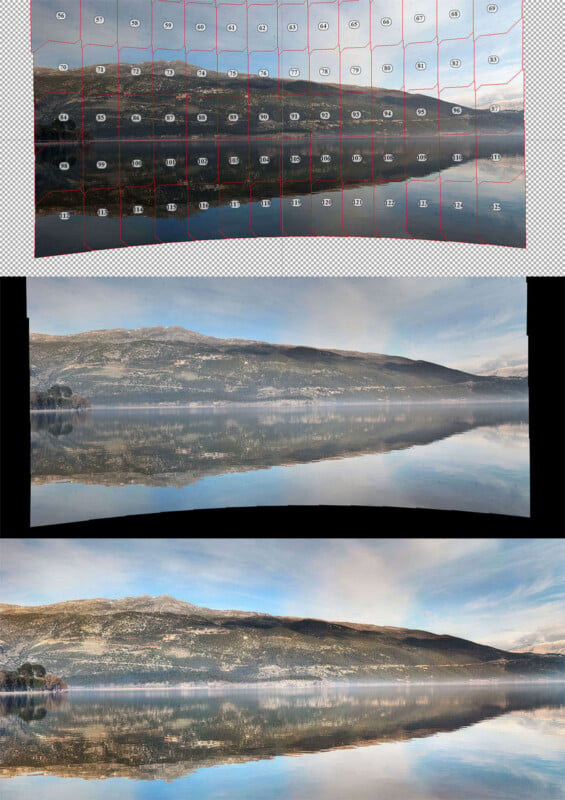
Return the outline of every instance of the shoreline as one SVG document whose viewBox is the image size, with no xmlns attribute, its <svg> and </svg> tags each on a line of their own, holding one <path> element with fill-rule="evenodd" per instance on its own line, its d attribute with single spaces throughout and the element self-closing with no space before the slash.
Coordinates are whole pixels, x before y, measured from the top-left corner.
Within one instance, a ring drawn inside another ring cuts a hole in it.
<svg viewBox="0 0 565 800">
<path fill-rule="evenodd" d="M 492 405 L 517 403 L 528 404 L 529 398 L 527 394 L 523 397 L 489 399 L 453 399 L 419 400 L 383 400 L 349 401 L 280 400 L 270 401 L 220 401 L 207 403 L 118 405 L 94 405 L 86 409 L 30 409 L 30 414 L 59 413 L 82 413 L 94 411 L 117 410 L 165 410 L 178 409 L 198 410 L 209 409 L 254 408 L 258 407 L 284 409 L 330 407 L 349 406 L 353 407 L 366 406 L 381 408 L 392 405 L 406 406 L 419 405 L 453 406 L 466 405 Z"/>
<path fill-rule="evenodd" d="M 392 688 L 462 686 L 483 688 L 487 687 L 506 686 L 552 684 L 560 685 L 565 684 L 565 675 L 563 678 L 503 679 L 479 679 L 435 681 L 406 681 L 402 680 L 388 681 L 363 681 L 355 682 L 333 681 L 287 681 L 238 683 L 234 684 L 227 682 L 197 683 L 188 683 L 171 686 L 150 684 L 137 686 L 70 686 L 66 689 L 55 692 L 40 689 L 13 691 L 0 691 L 0 697 L 11 696 L 43 695 L 58 696 L 72 692 L 159 692 L 173 691 L 177 692 L 241 690 L 266 689 L 283 690 L 294 689 L 317 689 Z"/>
</svg>

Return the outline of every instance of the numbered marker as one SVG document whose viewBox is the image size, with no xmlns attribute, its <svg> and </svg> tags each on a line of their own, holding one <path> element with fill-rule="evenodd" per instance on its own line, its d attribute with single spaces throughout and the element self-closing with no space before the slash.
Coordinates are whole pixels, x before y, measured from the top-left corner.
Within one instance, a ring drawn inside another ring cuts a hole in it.
<svg viewBox="0 0 565 800">
<path fill-rule="evenodd" d="M 71 215 L 71 213 L 67 211 L 63 211 L 59 213 L 59 219 L 63 221 L 66 221 L 70 219 Z"/>
<path fill-rule="evenodd" d="M 172 30 L 174 27 L 174 23 L 171 21 L 164 21 L 163 24 L 163 28 L 166 30 Z"/>
<path fill-rule="evenodd" d="M 331 198 L 323 198 L 321 202 L 321 205 L 324 207 L 330 207 L 332 206 L 332 202 Z"/>
<path fill-rule="evenodd" d="M 165 76 L 168 77 L 173 77 L 175 74 L 175 70 L 172 68 L 166 68 L 164 72 Z"/>
<path fill-rule="evenodd" d="M 397 202 L 393 199 L 389 199 L 391 198 L 385 200 L 385 207 L 390 208 L 391 208 L 395 207 L 396 203 Z"/>
<path fill-rule="evenodd" d="M 426 199 L 420 199 L 418 202 L 418 207 L 421 208 L 427 208 L 428 206 L 428 200 Z"/>
<path fill-rule="evenodd" d="M 498 202 L 493 202 L 490 206 L 491 211 L 495 212 L 499 212 L 502 211 L 502 205 Z"/>
<path fill-rule="evenodd" d="M 290 158 L 290 163 L 297 164 L 301 162 L 301 157 L 298 155 L 291 155 Z"/>
<path fill-rule="evenodd" d="M 60 113 L 58 117 L 59 121 L 63 122 L 67 122 L 69 119 L 69 115 L 66 113 Z"/>
<path fill-rule="evenodd" d="M 167 211 L 172 213 L 176 212 L 178 207 L 176 203 L 169 203 L 166 205 L 166 209 Z"/>
<path fill-rule="evenodd" d="M 230 156 L 228 160 L 230 165 L 238 165 L 240 162 L 240 160 L 238 156 Z"/>
<path fill-rule="evenodd" d="M 291 206 L 296 208 L 302 206 L 302 200 L 299 198 L 295 198 L 291 200 Z"/>
<path fill-rule="evenodd" d="M 197 77 L 204 78 L 207 76 L 207 71 L 204 69 L 198 69 L 197 72 Z"/>
<path fill-rule="evenodd" d="M 351 112 L 351 118 L 355 120 L 356 120 L 360 119 L 362 115 L 360 111 L 359 110 L 355 110 Z"/>
<path fill-rule="evenodd" d="M 133 213 L 139 215 L 139 214 L 143 214 L 144 210 L 144 207 L 140 205 L 134 205 L 133 208 Z"/>
<path fill-rule="evenodd" d="M 131 121 L 134 123 L 138 123 L 141 122 L 141 115 L 137 114 L 133 114 L 131 117 Z"/>
<path fill-rule="evenodd" d="M 59 163 L 59 169 L 62 171 L 67 171 L 70 169 L 70 165 L 68 162 L 64 162 L 64 161 Z"/>
<path fill-rule="evenodd" d="M 103 170 L 107 168 L 107 162 L 103 160 L 99 160 L 96 165 L 97 169 Z"/>
<path fill-rule="evenodd" d="M 204 211 L 209 209 L 209 203 L 206 201 L 200 201 L 199 204 L 199 209 Z"/>
<path fill-rule="evenodd" d="M 262 68 L 258 70 L 258 76 L 261 77 L 268 77 L 269 75 L 269 70 L 264 68 Z"/>
<path fill-rule="evenodd" d="M 141 23 L 140 24 L 140 20 L 136 19 L 131 19 L 129 25 L 130 23 L 130 27 L 135 28 L 135 29 L 140 27 Z"/>
<path fill-rule="evenodd" d="M 428 159 L 428 155 L 425 153 L 419 153 L 417 156 L 417 161 L 422 162 L 426 162 Z"/>
<path fill-rule="evenodd" d="M 355 19 L 349 21 L 348 26 L 351 30 L 356 30 L 360 28 L 360 24 L 359 20 Z"/>
<path fill-rule="evenodd" d="M 261 155 L 259 158 L 259 162 L 263 165 L 269 164 L 270 162 L 270 157 L 266 155 Z"/>
<path fill-rule="evenodd" d="M 331 155 L 329 154 L 322 154 L 320 157 L 320 161 L 323 163 L 330 163 L 331 161 Z"/>
<path fill-rule="evenodd" d="M 227 73 L 228 77 L 233 78 L 237 78 L 239 73 L 238 74 L 238 70 L 234 69 L 228 69 Z"/>
<path fill-rule="evenodd" d="M 94 17 L 94 23 L 97 24 L 104 24 L 105 20 L 104 16 L 98 15 Z"/>
<path fill-rule="evenodd" d="M 416 111 L 417 116 L 422 117 L 426 116 L 427 114 L 427 110 L 424 108 L 417 108 Z"/>
<path fill-rule="evenodd" d="M 261 23 L 257 25 L 257 31 L 260 33 L 267 32 L 268 30 L 268 25 L 264 23 Z"/>
<path fill-rule="evenodd" d="M 289 115 L 290 120 L 294 121 L 298 121 L 300 118 L 300 114 L 297 112 L 291 112 Z"/>
<path fill-rule="evenodd" d="M 453 205 L 454 209 L 458 210 L 462 210 L 463 208 L 463 202 L 461 201 L 454 201 Z"/>
<path fill-rule="evenodd" d="M 167 158 L 165 161 L 165 165 L 168 167 L 172 167 L 176 166 L 176 159 L 172 158 Z"/>
<path fill-rule="evenodd" d="M 233 199 L 235 200 L 230 200 L 229 206 L 233 209 L 237 209 L 240 208 L 240 202 L 241 201 Z"/>
<path fill-rule="evenodd" d="M 264 122 L 268 121 L 269 119 L 269 114 L 265 112 L 261 112 L 258 116 L 259 121 Z"/>
<path fill-rule="evenodd" d="M 363 205 L 363 201 L 362 198 L 354 198 L 352 202 L 353 206 L 356 207 L 360 207 Z"/>
<path fill-rule="evenodd" d="M 101 65 L 97 66 L 96 66 L 95 70 L 97 74 L 103 74 L 107 71 L 106 70 L 105 66 Z"/>
<path fill-rule="evenodd" d="M 463 155 L 460 153 L 454 153 L 452 156 L 452 160 L 455 162 L 462 162 L 463 160 Z"/>
<path fill-rule="evenodd" d="M 62 21 L 66 19 L 66 12 L 62 11 L 58 11 L 55 16 L 58 21 Z"/>
<path fill-rule="evenodd" d="M 321 113 L 320 111 L 320 119 L 325 120 L 329 120 L 330 118 L 330 112 L 326 111 L 322 111 Z"/>
<path fill-rule="evenodd" d="M 132 67 L 131 70 L 131 75 L 133 76 L 137 76 L 141 75 L 141 69 L 138 67 Z"/>
<path fill-rule="evenodd" d="M 102 218 L 108 216 L 108 209 L 104 208 L 101 208 L 97 209 L 97 216 L 102 217 Z"/>
<path fill-rule="evenodd" d="M 238 29 L 236 24 L 234 23 L 228 23 L 226 26 L 226 30 L 229 32 L 236 32 L 237 30 Z"/>
<path fill-rule="evenodd" d="M 294 23 L 289 23 L 287 26 L 287 30 L 290 32 L 296 32 L 298 29 L 298 24 Z"/>
<path fill-rule="evenodd" d="M 208 163 L 208 158 L 206 157 L 198 157 L 197 162 L 198 165 L 201 166 L 206 166 Z"/>
</svg>

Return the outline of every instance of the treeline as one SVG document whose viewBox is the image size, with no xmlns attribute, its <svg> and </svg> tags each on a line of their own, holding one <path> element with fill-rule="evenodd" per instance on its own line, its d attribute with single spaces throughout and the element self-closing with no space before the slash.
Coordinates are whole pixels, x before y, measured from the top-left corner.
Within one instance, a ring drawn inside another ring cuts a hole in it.
<svg viewBox="0 0 565 800">
<path fill-rule="evenodd" d="M 70 387 L 63 385 L 55 384 L 44 392 L 35 390 L 30 393 L 30 408 L 36 410 L 74 409 L 75 410 L 85 409 L 90 407 L 90 402 L 85 398 L 75 393 L 74 395 Z"/>
<path fill-rule="evenodd" d="M 26 691 L 33 690 L 56 691 L 63 691 L 69 688 L 67 684 L 62 678 L 46 672 L 46 669 L 40 664 L 33 664 L 26 662 L 15 671 L 0 670 L 0 691 Z"/>
</svg>

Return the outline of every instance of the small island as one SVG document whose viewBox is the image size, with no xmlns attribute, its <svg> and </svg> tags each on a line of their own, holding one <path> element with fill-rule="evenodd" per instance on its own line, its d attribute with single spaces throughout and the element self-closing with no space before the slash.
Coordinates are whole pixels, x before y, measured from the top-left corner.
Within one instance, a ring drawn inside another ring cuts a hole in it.
<svg viewBox="0 0 565 800">
<path fill-rule="evenodd" d="M 53 674 L 47 673 L 45 667 L 40 664 L 33 664 L 26 662 L 14 671 L 0 670 L 0 692 L 13 692 L 36 691 L 57 692 L 66 691 L 68 687 L 67 683 L 60 677 Z"/>
<path fill-rule="evenodd" d="M 90 402 L 85 398 L 80 395 L 73 393 L 71 388 L 65 385 L 55 384 L 45 391 L 41 391 L 35 390 L 30 393 L 30 410 L 56 410 L 61 409 L 82 410 L 90 407 Z"/>
</svg>

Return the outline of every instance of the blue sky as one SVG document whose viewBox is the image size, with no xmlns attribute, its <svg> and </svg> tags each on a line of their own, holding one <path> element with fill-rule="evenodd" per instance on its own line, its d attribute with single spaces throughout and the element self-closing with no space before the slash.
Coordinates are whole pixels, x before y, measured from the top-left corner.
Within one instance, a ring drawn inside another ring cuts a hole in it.
<svg viewBox="0 0 565 800">
<path fill-rule="evenodd" d="M 35 605 L 84 598 L 169 594 L 181 600 L 213 608 L 252 610 L 278 614 L 407 627 L 461 636 L 476 641 L 506 647 L 535 632 L 562 629 L 565 612 L 565 582 L 563 576 L 565 541 L 557 539 L 246 539 L 163 539 L 106 539 L 4 539 L 0 545 L 2 558 L 0 564 L 1 602 Z"/>
<path fill-rule="evenodd" d="M 100 329 L 177 325 L 216 337 L 252 339 L 277 343 L 377 352 L 425 360 L 477 373 L 510 368 L 527 368 L 526 306 L 526 281 L 521 278 L 417 278 L 32 278 L 28 280 L 28 314 L 32 333 L 63 334 Z"/>
</svg>

